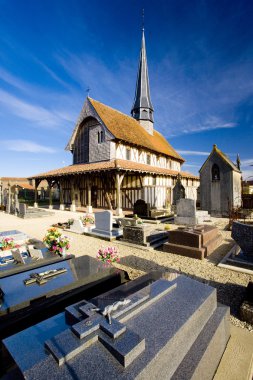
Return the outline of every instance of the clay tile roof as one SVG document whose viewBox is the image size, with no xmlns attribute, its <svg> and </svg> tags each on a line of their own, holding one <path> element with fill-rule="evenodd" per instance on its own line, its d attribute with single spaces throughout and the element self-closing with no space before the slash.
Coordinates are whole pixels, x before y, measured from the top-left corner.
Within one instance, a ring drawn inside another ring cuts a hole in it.
<svg viewBox="0 0 253 380">
<path fill-rule="evenodd" d="M 20 187 L 21 187 L 28 190 L 34 190 L 35 189 L 34 186 L 31 185 L 27 183 L 17 183 L 17 186 Z"/>
<path fill-rule="evenodd" d="M 118 139 L 133 144 L 147 148 L 153 151 L 167 155 L 176 159 L 181 162 L 185 161 L 173 148 L 169 143 L 158 131 L 154 130 L 153 135 L 150 135 L 139 123 L 139 122 L 132 117 L 122 113 L 93 99 L 88 98 L 90 102 L 101 119 L 110 132 Z"/>
<path fill-rule="evenodd" d="M 154 173 L 162 175 L 177 176 L 179 172 L 173 170 L 151 166 L 152 165 L 142 164 L 126 160 L 113 160 L 109 161 L 87 164 L 77 164 L 68 166 L 58 169 L 36 175 L 30 178 L 45 178 L 62 176 L 67 175 L 98 171 L 113 170 L 120 170 L 133 171 L 145 173 Z M 186 178 L 199 179 L 199 177 L 195 176 L 190 173 L 184 172 L 180 172 L 181 176 Z"/>
</svg>

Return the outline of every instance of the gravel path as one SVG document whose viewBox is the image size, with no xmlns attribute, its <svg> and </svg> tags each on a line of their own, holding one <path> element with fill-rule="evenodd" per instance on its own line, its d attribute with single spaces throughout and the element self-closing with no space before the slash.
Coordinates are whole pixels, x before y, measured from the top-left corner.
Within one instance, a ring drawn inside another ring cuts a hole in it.
<svg viewBox="0 0 253 380">
<path fill-rule="evenodd" d="M 146 250 L 139 248 L 127 246 L 122 244 L 118 241 L 111 243 L 92 237 L 65 232 L 71 239 L 71 247 L 70 252 L 78 256 L 87 254 L 95 258 L 98 249 L 103 246 L 112 245 L 117 246 L 122 261 L 116 266 L 127 271 L 131 279 L 136 278 L 145 273 L 150 271 L 159 269 L 183 274 L 195 279 L 213 286 L 217 289 L 218 302 L 230 306 L 231 310 L 231 322 L 235 325 L 253 332 L 253 326 L 239 320 L 239 308 L 244 296 L 245 288 L 249 281 L 253 281 L 253 275 L 246 274 L 223 268 L 217 267 L 217 263 L 221 260 L 233 245 L 230 232 L 223 230 L 228 223 L 228 219 L 213 218 L 211 223 L 218 227 L 222 235 L 222 242 L 212 255 L 202 261 L 189 258 L 156 250 Z M 47 229 L 53 224 L 59 222 L 66 222 L 69 218 L 78 217 L 79 213 L 72 213 L 68 211 L 55 211 L 55 209 L 49 217 L 30 219 L 24 220 L 0 211 L 0 231 L 15 229 L 20 230 L 37 239 L 42 240 Z M 170 228 L 176 228 L 172 224 Z"/>
</svg>

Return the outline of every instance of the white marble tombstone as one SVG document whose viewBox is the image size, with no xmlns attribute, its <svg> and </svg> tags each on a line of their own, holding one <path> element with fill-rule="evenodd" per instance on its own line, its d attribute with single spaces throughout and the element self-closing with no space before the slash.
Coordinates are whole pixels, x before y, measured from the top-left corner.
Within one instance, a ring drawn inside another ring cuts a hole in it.
<svg viewBox="0 0 253 380">
<path fill-rule="evenodd" d="M 86 231 L 85 230 L 85 229 L 81 220 L 79 219 L 75 219 L 73 223 L 70 227 L 69 231 L 81 234 Z"/>
</svg>

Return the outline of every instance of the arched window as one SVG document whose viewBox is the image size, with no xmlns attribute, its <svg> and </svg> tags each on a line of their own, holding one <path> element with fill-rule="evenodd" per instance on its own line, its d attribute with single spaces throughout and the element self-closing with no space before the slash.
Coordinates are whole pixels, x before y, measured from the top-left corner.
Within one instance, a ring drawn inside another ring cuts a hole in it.
<svg viewBox="0 0 253 380">
<path fill-rule="evenodd" d="M 104 133 L 105 132 L 102 131 L 98 132 L 97 137 L 98 135 L 98 144 L 102 143 L 103 141 L 104 143 Z"/>
<path fill-rule="evenodd" d="M 212 181 L 219 181 L 220 179 L 220 170 L 217 164 L 214 164 L 212 167 Z"/>
</svg>

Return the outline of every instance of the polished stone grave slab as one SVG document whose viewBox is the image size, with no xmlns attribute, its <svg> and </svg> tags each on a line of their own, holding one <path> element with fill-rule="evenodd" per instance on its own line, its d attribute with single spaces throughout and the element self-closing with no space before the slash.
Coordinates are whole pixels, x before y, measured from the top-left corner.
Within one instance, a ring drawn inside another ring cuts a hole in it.
<svg viewBox="0 0 253 380">
<path fill-rule="evenodd" d="M 68 307 L 64 312 L 53 317 L 8 338 L 2 342 L 11 355 L 22 375 L 27 379 L 137 379 L 185 379 L 195 378 L 208 380 L 212 379 L 216 370 L 229 338 L 229 308 L 217 305 L 216 292 L 214 288 L 181 275 L 155 272 L 120 286 L 99 296 L 78 302 Z"/>
<path fill-rule="evenodd" d="M 4 295 L 0 307 L 0 337 L 6 336 L 8 330 L 16 329 L 18 324 L 28 319 L 32 322 L 33 318 L 41 319 L 43 314 L 46 319 L 53 314 L 53 310 L 57 312 L 57 305 L 62 305 L 63 308 L 86 295 L 99 294 L 106 289 L 110 289 L 126 281 L 128 277 L 126 273 L 113 267 L 106 267 L 95 259 L 88 256 L 84 256 L 76 258 L 72 258 L 34 269 L 25 271 L 15 275 L 7 276 L 1 279 L 1 288 Z M 41 285 L 36 281 L 30 285 L 25 284 L 26 280 L 31 278 L 34 273 L 43 273 L 61 269 L 63 273 L 50 278 Z"/>
</svg>

